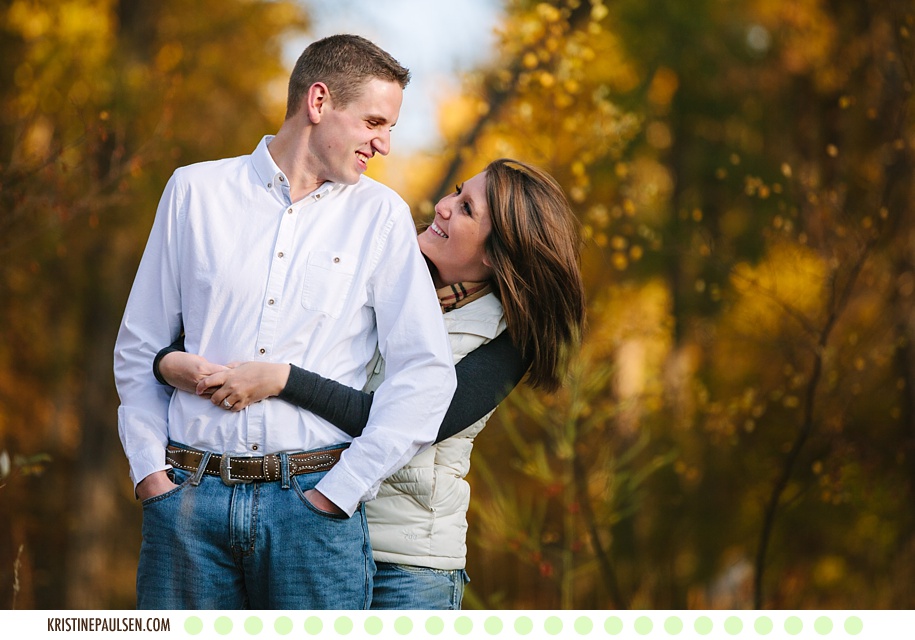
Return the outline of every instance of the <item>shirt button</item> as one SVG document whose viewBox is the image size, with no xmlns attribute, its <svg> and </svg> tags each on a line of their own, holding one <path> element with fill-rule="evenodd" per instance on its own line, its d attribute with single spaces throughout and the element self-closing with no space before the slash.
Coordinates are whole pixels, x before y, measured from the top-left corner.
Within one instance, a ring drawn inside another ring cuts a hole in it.
<svg viewBox="0 0 915 640">
<path fill-rule="evenodd" d="M 280 182 L 284 182 L 284 178 L 282 175 L 278 177 L 278 179 Z"/>
<path fill-rule="evenodd" d="M 259 446 L 256 444 L 250 446 L 253 451 L 257 451 L 259 450 Z"/>
<path fill-rule="evenodd" d="M 278 251 L 277 257 L 282 258 L 284 257 L 284 252 L 280 251 L 279 253 Z"/>
<path fill-rule="evenodd" d="M 287 210 L 287 214 L 292 214 L 293 212 L 293 210 L 294 209 L 290 208 Z"/>
<path fill-rule="evenodd" d="M 340 258 L 338 257 L 334 257 L 333 261 L 334 263 L 338 263 L 340 262 Z"/>
<path fill-rule="evenodd" d="M 268 301 L 268 305 L 274 305 L 275 301 L 274 299 L 269 299 Z"/>
<path fill-rule="evenodd" d="M 262 348 L 259 351 L 260 354 L 262 355 L 266 353 L 266 349 Z"/>
<path fill-rule="evenodd" d="M 322 194 L 316 194 L 315 197 L 315 199 L 320 199 L 322 196 Z"/>
<path fill-rule="evenodd" d="M 273 185 L 271 184 L 273 183 L 267 183 L 267 188 L 270 189 L 271 189 Z"/>
</svg>

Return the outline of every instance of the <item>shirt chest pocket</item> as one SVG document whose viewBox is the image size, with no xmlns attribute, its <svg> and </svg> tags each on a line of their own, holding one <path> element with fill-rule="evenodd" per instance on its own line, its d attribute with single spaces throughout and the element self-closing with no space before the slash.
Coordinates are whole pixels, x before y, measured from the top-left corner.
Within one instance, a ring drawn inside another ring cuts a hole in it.
<svg viewBox="0 0 915 640">
<path fill-rule="evenodd" d="M 356 268 L 356 257 L 351 254 L 327 251 L 316 251 L 309 254 L 307 261 L 301 300 L 304 308 L 324 313 L 336 319 L 340 317 L 351 288 Z"/>
</svg>

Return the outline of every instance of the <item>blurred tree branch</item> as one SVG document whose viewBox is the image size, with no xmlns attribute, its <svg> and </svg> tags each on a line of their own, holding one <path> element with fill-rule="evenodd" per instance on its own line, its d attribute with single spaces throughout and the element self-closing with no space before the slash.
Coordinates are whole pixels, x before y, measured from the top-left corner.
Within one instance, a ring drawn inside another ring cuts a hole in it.
<svg viewBox="0 0 915 640">
<path fill-rule="evenodd" d="M 838 272 L 832 272 L 829 281 L 830 296 L 828 304 L 829 313 L 819 332 L 818 338 L 813 348 L 813 365 L 808 379 L 804 396 L 802 421 L 796 437 L 786 457 L 765 508 L 755 566 L 754 583 L 754 607 L 759 610 L 763 604 L 763 582 L 770 539 L 775 523 L 777 511 L 784 493 L 792 476 L 802 449 L 813 431 L 816 423 L 814 415 L 818 388 L 822 377 L 824 360 L 830 336 L 836 324 L 847 306 L 864 265 L 869 256 L 873 243 L 869 243 L 861 250 L 857 259 L 850 268 L 843 286 L 836 288 Z"/>
<path fill-rule="evenodd" d="M 498 119 L 504 106 L 516 96 L 519 89 L 518 77 L 525 69 L 524 57 L 542 47 L 542 42 L 536 42 L 520 50 L 506 63 L 486 74 L 483 81 L 484 93 L 481 99 L 488 108 L 457 141 L 449 145 L 450 157 L 439 181 L 429 190 L 426 200 L 433 202 L 443 194 L 450 192 L 454 184 L 460 181 L 460 174 L 468 150 L 473 149 L 489 123 Z M 571 32 L 582 28 L 590 19 L 592 7 L 588 0 L 582 0 L 568 10 L 568 30 Z"/>
</svg>

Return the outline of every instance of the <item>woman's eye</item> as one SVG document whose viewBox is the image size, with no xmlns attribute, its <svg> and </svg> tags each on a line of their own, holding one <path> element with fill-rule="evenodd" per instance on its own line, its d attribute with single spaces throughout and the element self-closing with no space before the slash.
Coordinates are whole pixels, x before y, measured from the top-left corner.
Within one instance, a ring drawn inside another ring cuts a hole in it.
<svg viewBox="0 0 915 640">
<path fill-rule="evenodd" d="M 472 213 L 470 205 L 468 202 L 464 202 L 463 204 L 462 202 L 462 210 L 468 215 L 472 215 Z"/>
</svg>

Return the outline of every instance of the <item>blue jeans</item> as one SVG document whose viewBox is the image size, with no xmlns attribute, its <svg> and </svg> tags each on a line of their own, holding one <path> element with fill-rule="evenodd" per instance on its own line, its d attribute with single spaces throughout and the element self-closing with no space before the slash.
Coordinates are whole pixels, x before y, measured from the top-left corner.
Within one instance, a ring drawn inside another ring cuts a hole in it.
<svg viewBox="0 0 915 640">
<path fill-rule="evenodd" d="M 283 480 L 226 486 L 219 477 L 173 469 L 173 480 L 179 487 L 143 502 L 142 540 L 137 579 L 137 607 L 141 609 L 366 609 L 370 605 L 374 570 L 364 509 L 360 507 L 351 519 L 318 510 L 305 499 L 304 492 L 314 487 L 327 471 L 290 477 L 284 455 Z"/>
<path fill-rule="evenodd" d="M 465 584 L 470 580 L 464 570 L 441 570 L 417 566 L 378 562 L 374 578 L 372 609 L 401 610 L 460 610 Z"/>
</svg>

